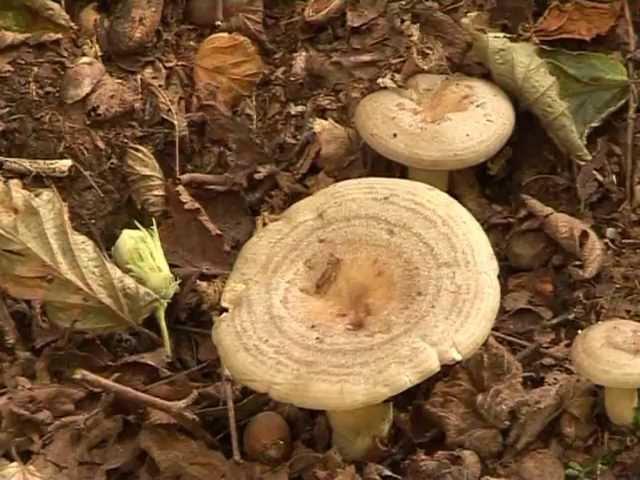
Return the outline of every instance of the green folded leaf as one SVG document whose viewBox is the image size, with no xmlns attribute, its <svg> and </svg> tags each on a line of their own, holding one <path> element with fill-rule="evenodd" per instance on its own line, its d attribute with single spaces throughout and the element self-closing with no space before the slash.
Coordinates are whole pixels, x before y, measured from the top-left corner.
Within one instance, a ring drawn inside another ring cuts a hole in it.
<svg viewBox="0 0 640 480">
<path fill-rule="evenodd" d="M 471 26 L 471 22 L 465 22 L 474 40 L 474 51 L 479 58 L 490 70 L 495 82 L 519 100 L 522 107 L 531 111 L 539 120 L 548 134 L 563 152 L 575 159 L 586 160 L 592 158 L 586 147 L 586 138 L 590 130 L 603 122 L 608 115 L 622 105 L 629 97 L 629 81 L 624 64 L 612 57 L 601 53 L 577 52 L 541 47 L 525 42 L 513 42 L 507 34 L 482 32 Z"/>
<path fill-rule="evenodd" d="M 159 304 L 160 300 L 153 292 L 141 285 L 111 262 L 92 241 L 72 228 L 66 206 L 55 190 L 45 189 L 35 195 L 24 189 L 18 180 L 0 181 L 0 288 L 18 298 L 41 301 L 49 319 L 58 325 L 93 331 L 107 331 L 130 327 L 141 323 Z"/>
</svg>

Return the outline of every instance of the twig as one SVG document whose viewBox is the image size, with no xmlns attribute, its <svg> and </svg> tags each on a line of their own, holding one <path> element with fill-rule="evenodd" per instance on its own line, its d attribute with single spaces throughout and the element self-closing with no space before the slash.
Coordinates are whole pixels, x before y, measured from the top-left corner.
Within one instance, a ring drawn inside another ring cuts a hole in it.
<svg viewBox="0 0 640 480">
<path fill-rule="evenodd" d="M 44 160 L 36 159 L 16 158 L 0 156 L 0 170 L 5 170 L 15 174 L 28 175 L 37 174 L 45 176 L 58 177 L 64 177 L 69 174 L 69 170 L 73 164 L 72 159 L 66 159 Z"/>
<path fill-rule="evenodd" d="M 192 432 L 195 436 L 202 440 L 211 447 L 216 448 L 220 445 L 211 437 L 201 425 L 198 417 L 189 410 L 187 406 L 191 399 L 180 401 L 169 401 L 152 396 L 129 387 L 112 381 L 83 369 L 77 369 L 73 374 L 73 379 L 79 382 L 88 384 L 94 387 L 110 392 L 123 399 L 141 406 L 153 408 L 168 414 L 172 417 L 185 428 Z"/>
<path fill-rule="evenodd" d="M 627 199 L 631 206 L 635 206 L 635 182 L 636 172 L 633 155 L 635 122 L 637 105 L 638 100 L 637 95 L 637 86 L 632 82 L 629 83 L 630 93 L 628 104 L 626 138 L 626 145 L 624 162 L 625 170 L 625 187 Z M 636 50 L 636 36 L 629 4 L 629 0 L 624 0 L 623 3 L 624 14 L 627 26 L 629 41 L 629 56 L 627 59 L 627 68 L 629 80 L 635 80 L 635 68 L 633 55 Z"/>
<path fill-rule="evenodd" d="M 502 339 L 514 344 L 522 346 L 528 349 L 532 349 L 537 350 L 541 353 L 549 357 L 557 360 L 562 361 L 566 360 L 565 356 L 540 348 L 539 344 L 530 342 L 508 335 L 498 332 L 493 331 L 492 335 L 500 339 Z M 531 353 L 528 351 L 527 355 Z"/>
<path fill-rule="evenodd" d="M 232 446 L 232 453 L 234 461 L 239 463 L 243 461 L 240 453 L 237 428 L 234 402 L 230 374 L 225 368 L 222 377 L 227 406 L 229 427 Z"/>
</svg>

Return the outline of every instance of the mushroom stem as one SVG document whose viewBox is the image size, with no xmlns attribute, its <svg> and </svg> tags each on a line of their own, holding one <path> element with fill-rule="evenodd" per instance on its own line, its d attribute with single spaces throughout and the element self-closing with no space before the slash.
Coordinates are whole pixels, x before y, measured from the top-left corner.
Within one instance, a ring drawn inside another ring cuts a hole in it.
<svg viewBox="0 0 640 480">
<path fill-rule="evenodd" d="M 432 170 L 420 169 L 412 167 L 408 167 L 408 178 L 412 180 L 428 184 L 437 188 L 443 191 L 447 191 L 449 182 L 449 170 Z"/>
<path fill-rule="evenodd" d="M 389 433 L 393 420 L 393 406 L 391 402 L 387 402 L 364 407 L 358 409 L 341 411 L 326 411 L 332 430 L 332 443 L 346 461 L 351 461 L 368 459 L 376 453 L 379 440 L 384 440 Z"/>
<path fill-rule="evenodd" d="M 638 395 L 636 389 L 604 387 L 604 397 L 605 409 L 611 422 L 617 425 L 624 426 L 632 426 L 634 422 L 634 418 L 638 407 Z"/>
</svg>

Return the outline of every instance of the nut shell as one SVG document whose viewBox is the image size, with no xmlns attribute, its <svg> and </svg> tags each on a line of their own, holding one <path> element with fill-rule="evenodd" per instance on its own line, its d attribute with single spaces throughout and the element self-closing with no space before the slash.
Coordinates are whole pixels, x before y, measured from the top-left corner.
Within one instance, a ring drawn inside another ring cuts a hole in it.
<svg viewBox="0 0 640 480">
<path fill-rule="evenodd" d="M 257 461 L 270 465 L 277 465 L 287 460 L 291 453 L 291 436 L 289 426 L 282 416 L 275 412 L 267 411 L 256 415 L 250 420 L 245 428 L 243 435 L 243 446 L 245 453 L 250 460 Z"/>
</svg>

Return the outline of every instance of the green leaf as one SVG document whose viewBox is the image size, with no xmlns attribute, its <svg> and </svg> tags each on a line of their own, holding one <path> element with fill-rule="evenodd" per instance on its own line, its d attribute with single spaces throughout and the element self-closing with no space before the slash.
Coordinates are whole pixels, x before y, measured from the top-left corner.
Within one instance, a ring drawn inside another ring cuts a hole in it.
<svg viewBox="0 0 640 480">
<path fill-rule="evenodd" d="M 539 48 L 538 52 L 547 63 L 549 70 L 559 82 L 560 95 L 568 104 L 578 132 L 585 142 L 589 131 L 600 123 L 612 112 L 625 103 L 629 96 L 630 86 L 626 68 L 621 62 L 611 56 L 600 53 L 586 52 L 573 52 L 560 49 Z"/>
<path fill-rule="evenodd" d="M 22 33 L 61 32 L 66 31 L 74 26 L 72 21 L 61 5 L 50 0 L 0 0 L 0 30 L 6 30 L 11 32 Z"/>
<path fill-rule="evenodd" d="M 111 262 L 92 241 L 72 228 L 66 207 L 56 191 L 47 188 L 35 195 L 23 188 L 18 180 L 0 181 L 0 288 L 17 298 L 41 301 L 50 320 L 58 325 L 92 331 L 105 331 L 126 328 L 140 324 L 159 304 L 160 300 L 153 292 L 141 285 Z"/>
<path fill-rule="evenodd" d="M 607 116 L 627 100 L 630 92 L 629 81 L 625 67 L 621 62 L 604 54 L 585 52 L 572 52 L 564 50 L 538 47 L 528 42 L 513 42 L 508 35 L 501 33 L 485 33 L 475 28 L 470 20 L 464 23 L 473 37 L 475 54 L 490 70 L 495 82 L 519 100 L 522 107 L 529 110 L 537 117 L 548 134 L 562 151 L 574 159 L 587 161 L 592 157 L 586 147 L 586 138 L 590 130 L 604 121 Z"/>
</svg>

